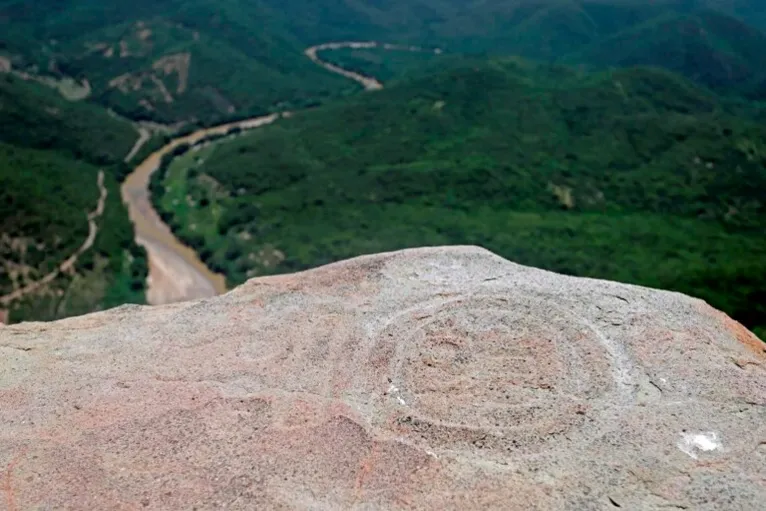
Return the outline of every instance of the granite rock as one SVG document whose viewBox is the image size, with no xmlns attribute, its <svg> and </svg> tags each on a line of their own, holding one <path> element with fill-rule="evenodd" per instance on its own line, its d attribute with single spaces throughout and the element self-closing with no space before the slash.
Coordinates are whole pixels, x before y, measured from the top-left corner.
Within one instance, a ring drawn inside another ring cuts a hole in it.
<svg viewBox="0 0 766 511">
<path fill-rule="evenodd" d="M 738 323 L 699 300 L 675 293 L 603 281 L 570 277 L 514 264 L 477 247 L 444 247 L 366 256 L 293 275 L 254 279 L 224 296 L 155 308 L 132 306 L 51 323 L 33 323 L 0 327 L 0 509 L 580 509 L 764 509 L 766 489 L 766 346 Z"/>
</svg>

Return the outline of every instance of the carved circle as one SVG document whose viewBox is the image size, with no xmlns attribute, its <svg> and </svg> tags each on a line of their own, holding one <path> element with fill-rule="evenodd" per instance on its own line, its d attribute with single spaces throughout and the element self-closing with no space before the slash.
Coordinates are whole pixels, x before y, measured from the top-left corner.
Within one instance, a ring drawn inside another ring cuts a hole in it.
<svg viewBox="0 0 766 511">
<path fill-rule="evenodd" d="M 616 401 L 617 384 L 609 354 L 596 332 L 585 322 L 545 299 L 514 298 L 505 295 L 463 297 L 405 313 L 391 321 L 379 337 L 370 360 L 385 360 L 392 387 L 386 405 L 395 407 L 397 433 L 436 448 L 507 451 L 530 451 L 544 446 L 547 442 L 565 440 L 581 432 L 586 424 Z"/>
</svg>

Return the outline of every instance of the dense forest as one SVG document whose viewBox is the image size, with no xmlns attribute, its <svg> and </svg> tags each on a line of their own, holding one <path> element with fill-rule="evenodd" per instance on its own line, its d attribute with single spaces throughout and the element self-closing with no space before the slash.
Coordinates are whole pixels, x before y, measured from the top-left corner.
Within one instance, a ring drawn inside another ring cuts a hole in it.
<svg viewBox="0 0 766 511">
<path fill-rule="evenodd" d="M 60 78 L 71 77 L 91 87 L 89 100 L 107 106 L 127 117 L 162 122 L 195 121 L 207 124 L 278 110 L 299 109 L 358 91 L 353 83 L 318 68 L 301 54 L 307 45 L 342 40 L 368 40 L 442 47 L 451 54 L 517 55 L 549 62 L 562 61 L 594 67 L 652 65 L 674 70 L 705 86 L 754 99 L 766 99 L 766 59 L 762 50 L 766 41 L 766 5 L 760 0 L 529 0 L 469 2 L 462 0 L 394 0 L 387 2 L 280 0 L 139 0 L 105 8 L 94 0 L 0 0 L 0 56 L 18 70 Z"/>
<path fill-rule="evenodd" d="M 754 328 L 766 326 L 766 200 L 766 128 L 728 113 L 714 94 L 671 73 L 644 67 L 591 74 L 566 67 L 510 58 L 453 62 L 439 73 L 397 82 L 385 90 L 336 103 L 237 138 L 185 152 L 170 164 L 163 176 L 165 192 L 157 204 L 182 238 L 197 249 L 212 268 L 226 272 L 233 285 L 255 275 L 294 271 L 361 254 L 423 245 L 478 244 L 514 261 L 569 274 L 611 279 L 680 291 L 703 298 Z"/>
<path fill-rule="evenodd" d="M 104 110 L 92 105 L 67 101 L 51 88 L 10 75 L 0 75 L 0 185 L 0 309 L 9 309 L 11 322 L 29 319 L 52 319 L 109 307 L 128 302 L 142 302 L 147 267 L 145 252 L 134 243 L 132 230 L 120 198 L 118 178 L 125 174 L 126 164 L 121 161 L 134 144 L 137 134 L 131 124 L 111 116 Z M 59 273 L 54 280 L 7 303 L 3 298 L 40 280 L 52 272 L 81 247 L 89 234 L 88 214 L 96 209 L 101 192 L 98 186 L 98 170 L 104 170 L 104 186 L 107 196 L 103 213 L 96 220 L 98 231 L 92 247 L 81 255 L 76 265 L 69 271 Z"/>
</svg>

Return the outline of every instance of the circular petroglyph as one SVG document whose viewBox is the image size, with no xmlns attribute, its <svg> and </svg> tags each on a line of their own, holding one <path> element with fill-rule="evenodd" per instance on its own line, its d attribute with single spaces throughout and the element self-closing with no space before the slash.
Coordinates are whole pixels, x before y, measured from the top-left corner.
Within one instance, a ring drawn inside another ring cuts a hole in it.
<svg viewBox="0 0 766 511">
<path fill-rule="evenodd" d="M 582 430 L 584 425 L 616 399 L 619 390 L 612 356 L 597 331 L 560 307 L 543 299 L 484 296 L 472 296 L 454 299 L 399 316 L 389 323 L 370 354 L 370 361 L 386 361 L 390 382 L 387 405 L 396 407 L 397 432 L 425 442 L 428 446 L 455 449 L 533 450 L 550 441 L 561 441 Z"/>
</svg>

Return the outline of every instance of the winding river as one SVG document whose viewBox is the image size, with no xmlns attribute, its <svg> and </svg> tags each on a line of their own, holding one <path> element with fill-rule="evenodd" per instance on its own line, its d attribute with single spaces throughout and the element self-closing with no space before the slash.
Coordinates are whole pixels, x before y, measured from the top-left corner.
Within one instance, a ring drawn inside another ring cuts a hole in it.
<svg viewBox="0 0 766 511">
<path fill-rule="evenodd" d="M 147 282 L 147 302 L 153 305 L 170 303 L 213 296 L 226 291 L 225 277 L 208 269 L 195 252 L 176 238 L 169 227 L 162 220 L 152 205 L 149 187 L 151 176 L 158 168 L 163 157 L 178 146 L 185 143 L 192 144 L 208 136 L 216 134 L 224 134 L 233 127 L 251 129 L 272 123 L 280 115 L 274 114 L 269 116 L 254 118 L 203 129 L 186 136 L 177 138 L 150 155 L 128 176 L 121 188 L 123 202 L 127 205 L 130 218 L 134 225 L 137 243 L 146 249 L 149 261 L 149 274 Z"/>
<path fill-rule="evenodd" d="M 195 251 L 177 239 L 152 206 L 149 188 L 150 177 L 159 167 L 162 157 L 179 145 L 186 143 L 192 144 L 210 135 L 227 133 L 231 128 L 252 129 L 270 124 L 286 114 L 274 114 L 230 123 L 200 130 L 189 135 L 177 138 L 152 154 L 135 168 L 122 185 L 121 194 L 135 228 L 136 242 L 147 250 L 149 262 L 149 274 L 147 282 L 147 300 L 149 304 L 156 305 L 215 296 L 226 291 L 225 277 L 210 270 L 200 259 Z M 329 71 L 346 77 L 359 83 L 367 90 L 382 89 L 382 84 L 374 78 L 344 69 L 320 59 L 317 52 L 345 48 L 377 48 L 412 51 L 425 51 L 420 48 L 382 44 L 375 42 L 335 42 L 313 46 L 305 51 L 306 56 Z"/>
</svg>

